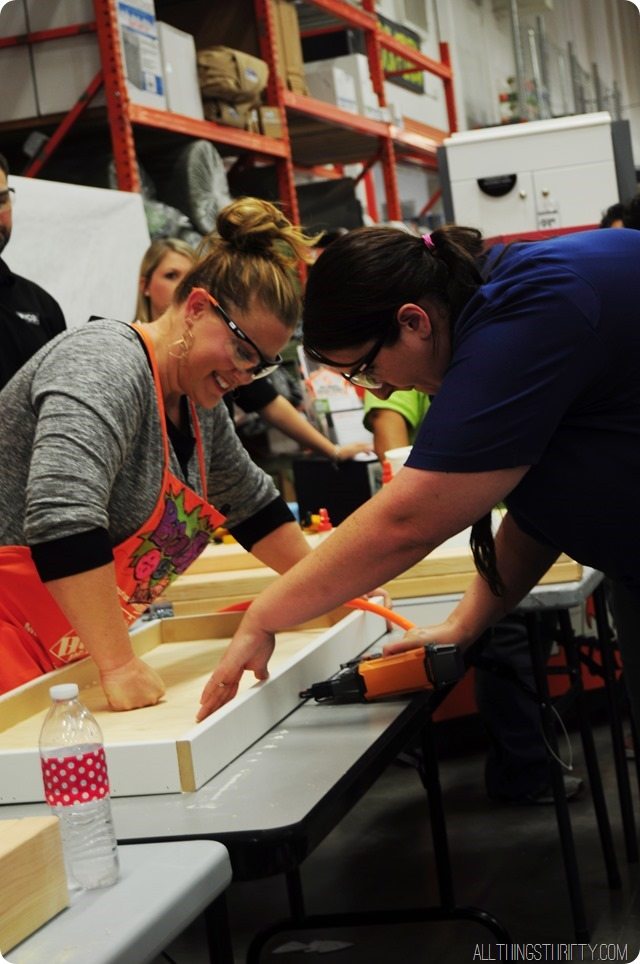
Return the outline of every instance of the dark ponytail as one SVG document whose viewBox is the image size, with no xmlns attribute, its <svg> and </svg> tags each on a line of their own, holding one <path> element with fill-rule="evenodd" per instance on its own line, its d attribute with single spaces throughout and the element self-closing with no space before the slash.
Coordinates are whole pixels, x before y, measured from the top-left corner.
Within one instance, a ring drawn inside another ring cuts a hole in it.
<svg viewBox="0 0 640 964">
<path fill-rule="evenodd" d="M 305 346 L 327 355 L 336 349 L 356 348 L 388 331 L 387 344 L 393 344 L 399 335 L 395 315 L 402 303 L 433 299 L 443 306 L 452 324 L 482 281 L 476 262 L 483 250 L 482 235 L 474 228 L 448 226 L 433 231 L 427 244 L 423 238 L 395 228 L 373 227 L 356 229 L 337 239 L 326 248 L 309 271 L 303 311 L 303 338 Z"/>
<path fill-rule="evenodd" d="M 488 513 L 474 523 L 471 530 L 470 545 L 476 569 L 488 584 L 494 596 L 502 596 L 504 592 L 504 584 L 497 567 L 495 547 L 492 529 L 492 514 Z"/>
</svg>

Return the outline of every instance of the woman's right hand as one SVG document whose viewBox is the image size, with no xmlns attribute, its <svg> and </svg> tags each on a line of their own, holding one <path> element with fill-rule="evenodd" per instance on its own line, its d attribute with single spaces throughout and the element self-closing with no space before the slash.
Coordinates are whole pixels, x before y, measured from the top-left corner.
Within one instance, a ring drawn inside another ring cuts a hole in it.
<svg viewBox="0 0 640 964">
<path fill-rule="evenodd" d="M 415 627 L 405 633 L 400 639 L 383 646 L 383 656 L 389 656 L 429 644 L 442 645 L 456 645 L 464 650 L 472 641 L 462 633 L 460 627 L 450 621 L 425 627 Z"/>
<path fill-rule="evenodd" d="M 134 656 L 125 663 L 114 669 L 105 670 L 100 673 L 102 687 L 112 710 L 121 711 L 129 710 L 156 704 L 161 700 L 165 692 L 165 687 L 159 674 L 139 658 Z"/>
</svg>

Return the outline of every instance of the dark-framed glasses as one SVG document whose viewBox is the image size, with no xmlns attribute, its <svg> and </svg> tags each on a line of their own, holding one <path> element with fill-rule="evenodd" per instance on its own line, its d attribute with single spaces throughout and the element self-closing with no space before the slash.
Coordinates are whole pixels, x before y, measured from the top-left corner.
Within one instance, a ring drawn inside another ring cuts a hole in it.
<svg viewBox="0 0 640 964">
<path fill-rule="evenodd" d="M 380 389 L 383 383 L 371 370 L 372 365 L 388 337 L 390 331 L 386 329 L 374 343 L 367 353 L 359 359 L 345 364 L 353 370 L 349 372 L 341 371 L 340 373 L 349 383 L 367 389 Z M 332 368 L 341 368 L 345 363 L 339 363 L 330 359 L 314 349 L 306 346 L 304 351 L 315 361 Z"/>
<path fill-rule="evenodd" d="M 0 191 L 0 210 L 3 210 L 15 204 L 15 188 L 8 188 Z"/>
<path fill-rule="evenodd" d="M 256 344 L 225 311 L 214 296 L 202 288 L 194 289 L 204 294 L 209 300 L 234 337 L 231 346 L 235 365 L 251 374 L 253 380 L 265 377 L 273 372 L 283 364 L 283 358 L 279 353 L 273 360 L 264 355 Z"/>
</svg>

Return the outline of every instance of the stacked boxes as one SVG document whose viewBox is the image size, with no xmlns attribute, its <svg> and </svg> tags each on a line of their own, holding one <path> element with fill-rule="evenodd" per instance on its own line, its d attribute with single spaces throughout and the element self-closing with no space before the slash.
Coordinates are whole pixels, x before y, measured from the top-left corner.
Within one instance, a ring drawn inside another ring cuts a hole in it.
<svg viewBox="0 0 640 964">
<path fill-rule="evenodd" d="M 325 60 L 314 61 L 305 65 L 305 74 L 310 95 L 335 104 L 343 109 L 353 111 L 364 117 L 375 120 L 385 119 L 384 109 L 379 106 L 378 98 L 373 88 L 369 68 L 368 59 L 365 54 L 354 53 Z"/>
<path fill-rule="evenodd" d="M 274 6 L 278 53 L 279 57 L 279 71 L 287 87 L 294 93 L 304 94 L 308 93 L 305 77 L 302 48 L 298 18 L 293 0 L 274 0 Z"/>
<path fill-rule="evenodd" d="M 49 40 L 29 46 L 25 44 L 0 50 L 0 69 L 3 79 L 3 94 L 0 105 L 0 121 L 65 112 L 72 108 L 102 67 L 96 33 L 89 33 Z M 118 0 L 117 8 L 128 94 L 132 102 L 161 109 L 166 109 L 157 25 L 153 0 Z M 1 36 L 12 36 L 55 29 L 66 26 L 94 22 L 95 12 L 92 0 L 57 0 L 51 3 L 40 0 L 14 0 L 2 10 Z M 93 104 L 105 104 L 103 91 L 94 97 Z"/>
<path fill-rule="evenodd" d="M 351 75 L 330 61 L 318 61 L 305 66 L 305 77 L 309 95 L 315 98 L 332 104 L 346 111 L 358 113 L 358 101 L 355 83 Z"/>
<path fill-rule="evenodd" d="M 195 41 L 193 35 L 158 20 L 157 24 L 167 109 L 172 112 L 199 119 L 204 119 L 203 107 L 199 87 L 196 58 Z"/>
<path fill-rule="evenodd" d="M 161 62 L 160 44 L 153 0 L 118 0 L 117 7 L 127 91 L 132 102 L 157 109 L 166 109 L 167 105 L 165 96 Z"/>
</svg>

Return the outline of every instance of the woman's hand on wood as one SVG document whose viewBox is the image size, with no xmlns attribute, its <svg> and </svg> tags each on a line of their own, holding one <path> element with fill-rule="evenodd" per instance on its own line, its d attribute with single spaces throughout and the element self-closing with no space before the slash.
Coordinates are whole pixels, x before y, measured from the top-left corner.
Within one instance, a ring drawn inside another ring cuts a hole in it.
<svg viewBox="0 0 640 964">
<path fill-rule="evenodd" d="M 118 711 L 130 710 L 158 703 L 164 695 L 165 691 L 164 683 L 158 673 L 140 659 L 134 656 L 127 662 L 116 668 L 101 671 L 101 683 L 111 709 Z"/>
<path fill-rule="evenodd" d="M 233 698 L 237 693 L 244 670 L 252 671 L 258 680 L 268 679 L 268 662 L 275 647 L 275 634 L 258 629 L 242 628 L 250 621 L 246 615 L 221 660 L 204 689 L 201 698 L 201 705 L 196 717 L 197 722 L 201 721 Z"/>
</svg>

